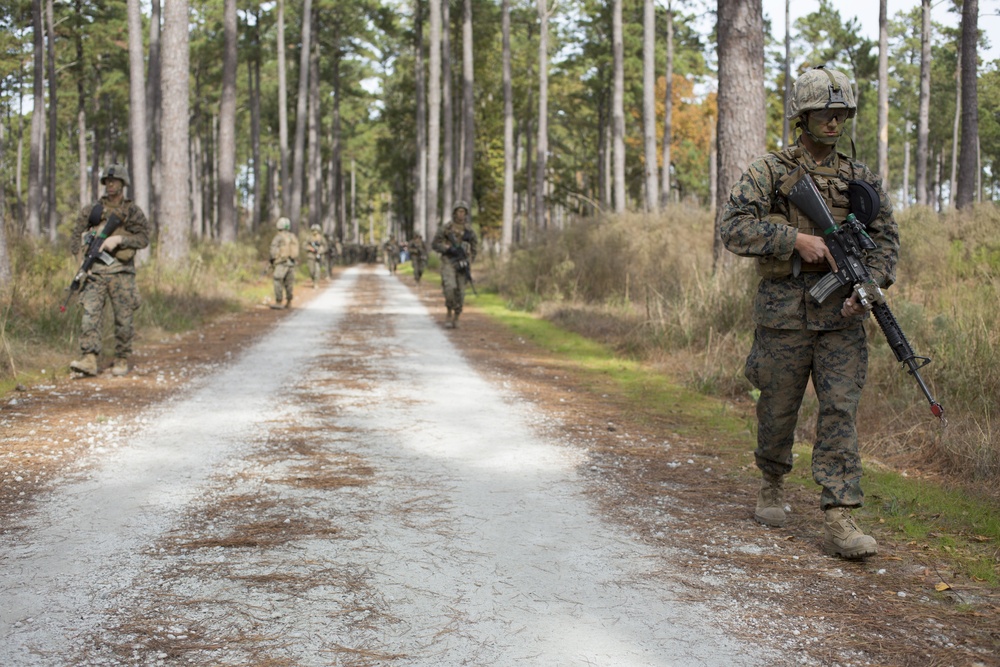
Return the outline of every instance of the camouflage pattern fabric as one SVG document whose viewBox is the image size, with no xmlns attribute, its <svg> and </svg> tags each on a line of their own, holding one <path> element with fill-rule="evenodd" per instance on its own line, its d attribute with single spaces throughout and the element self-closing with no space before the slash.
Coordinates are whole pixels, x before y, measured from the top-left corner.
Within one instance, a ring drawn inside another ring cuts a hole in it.
<svg viewBox="0 0 1000 667">
<path fill-rule="evenodd" d="M 390 239 L 383 244 L 384 254 L 384 260 L 386 267 L 390 273 L 395 273 L 399 260 L 399 246 L 395 241 Z"/>
<path fill-rule="evenodd" d="M 70 240 L 70 252 L 77 256 L 84 247 L 85 237 L 91 232 L 96 233 L 102 230 L 111 215 L 115 215 L 121 220 L 121 224 L 113 235 L 122 237 L 121 243 L 110 254 L 116 261 L 109 265 L 99 261 L 94 263 L 90 274 L 135 273 L 134 257 L 137 250 L 148 247 L 151 227 L 142 210 L 131 200 L 125 199 L 117 206 L 110 205 L 107 196 L 102 196 L 98 202 L 83 208 L 77 218 Z M 89 220 L 92 209 L 99 204 L 103 207 L 99 224 L 91 228 Z"/>
<path fill-rule="evenodd" d="M 419 238 L 415 238 L 409 242 L 409 252 L 415 280 L 419 282 L 426 267 L 427 259 L 427 249 L 423 240 Z"/>
<path fill-rule="evenodd" d="M 314 285 L 328 272 L 325 269 L 324 265 L 328 252 L 328 247 L 325 238 L 318 232 L 314 232 L 307 244 L 307 255 L 309 266 L 310 275 Z"/>
<path fill-rule="evenodd" d="M 479 241 L 477 236 L 468 224 L 459 226 L 450 221 L 437 230 L 431 245 L 434 250 L 442 255 L 441 272 L 442 286 L 447 308 L 461 314 L 464 303 L 467 279 L 457 271 L 455 264 L 457 260 L 445 253 L 450 250 L 453 244 L 459 244 L 464 247 L 470 264 L 477 257 Z"/>
<path fill-rule="evenodd" d="M 819 399 L 819 415 L 813 455 L 813 477 L 822 487 L 821 508 L 858 506 L 863 499 L 860 483 L 862 473 L 856 429 L 856 413 L 867 371 L 867 347 L 862 317 L 844 318 L 839 314 L 844 301 L 852 294 L 849 287 L 841 288 L 820 304 L 807 292 L 826 274 L 817 271 L 760 280 L 754 301 L 755 341 L 746 363 L 746 376 L 761 393 L 757 404 L 758 430 L 756 464 L 766 474 L 783 475 L 792 469 L 791 451 L 799 409 L 810 377 Z M 790 171 L 786 161 L 771 153 L 754 161 L 731 191 L 719 231 L 727 249 L 743 257 L 788 259 L 792 256 L 797 233 L 806 233 L 776 221 L 797 215 L 788 201 L 776 192 L 779 179 Z M 814 180 L 830 207 L 848 207 L 845 177 L 864 180 L 873 185 L 883 202 L 878 215 L 867 228 L 878 249 L 869 253 L 865 262 L 882 288 L 893 284 L 900 237 L 889 200 L 879 180 L 865 165 L 836 152 L 821 164 L 813 162 L 806 151 L 800 151 L 796 158 L 809 169 L 821 169 Z"/>
<path fill-rule="evenodd" d="M 281 303 L 285 294 L 290 301 L 293 295 L 294 279 L 295 272 L 294 267 L 299 254 L 299 248 L 298 239 L 290 231 L 280 231 L 273 237 L 270 248 L 270 257 L 274 269 L 273 282 L 276 303 Z"/>
<path fill-rule="evenodd" d="M 755 457 L 758 468 L 767 475 L 782 476 L 792 471 L 792 450 L 798 413 L 807 384 L 811 376 L 819 401 L 816 439 L 812 455 L 812 477 L 822 488 L 820 503 L 822 510 L 840 506 L 850 507 L 862 505 L 863 497 L 860 481 L 862 475 L 856 427 L 857 408 L 866 377 L 868 356 L 865 329 L 859 321 L 849 328 L 828 331 L 786 330 L 758 327 L 745 369 L 746 376 L 761 393 L 757 403 L 758 439 Z"/>
<path fill-rule="evenodd" d="M 103 317 L 106 301 L 110 301 L 114 320 L 115 357 L 128 358 L 132 352 L 132 344 L 134 336 L 134 313 L 140 306 L 140 298 L 136 283 L 134 272 L 119 271 L 115 273 L 93 274 L 83 286 L 79 297 L 83 310 L 80 343 L 81 351 L 85 354 L 90 353 L 100 355 L 102 346 Z"/>
</svg>

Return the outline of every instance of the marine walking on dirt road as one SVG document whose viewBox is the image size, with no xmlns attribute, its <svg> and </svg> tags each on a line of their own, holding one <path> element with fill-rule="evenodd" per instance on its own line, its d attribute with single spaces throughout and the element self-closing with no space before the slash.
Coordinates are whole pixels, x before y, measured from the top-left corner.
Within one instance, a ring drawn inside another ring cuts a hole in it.
<svg viewBox="0 0 1000 667">
<path fill-rule="evenodd" d="M 819 404 L 812 458 L 812 477 L 820 485 L 826 550 L 845 558 L 861 558 L 877 554 L 877 541 L 859 528 L 850 511 L 863 505 L 862 471 L 856 422 L 858 406 L 867 375 L 868 352 L 864 322 L 867 313 L 851 286 L 843 286 L 821 304 L 808 292 L 836 266 L 823 237 L 823 230 L 787 199 L 791 186 L 801 178 L 811 178 L 838 224 L 859 207 L 855 192 L 868 192 L 871 219 L 866 230 L 878 248 L 866 252 L 865 263 L 881 289 L 893 285 L 900 238 L 891 205 L 879 179 L 864 164 L 835 148 L 849 121 L 856 113 L 855 97 L 848 76 L 836 70 L 815 67 L 797 78 L 786 115 L 801 131 L 794 145 L 755 159 L 732 190 L 722 219 L 721 236 L 727 249 L 738 255 L 755 259 L 760 277 L 754 304 L 755 338 L 745 365 L 745 375 L 760 392 L 757 407 L 758 431 L 755 461 L 763 476 L 754 513 L 756 520 L 770 526 L 783 526 L 786 520 L 783 479 L 792 469 L 794 439 L 799 410 L 810 378 Z"/>
<path fill-rule="evenodd" d="M 299 254 L 299 243 L 297 237 L 290 231 L 291 223 L 288 217 L 282 217 L 277 220 L 276 227 L 278 231 L 272 240 L 270 247 L 270 263 L 273 270 L 273 281 L 275 301 L 270 307 L 275 309 L 290 308 L 293 298 L 295 269 Z"/>
<path fill-rule="evenodd" d="M 448 318 L 445 326 L 458 329 L 458 322 L 464 306 L 466 286 L 471 282 L 471 264 L 477 256 L 479 240 L 470 223 L 468 203 L 459 200 L 453 207 L 452 219 L 437 230 L 431 245 L 433 250 L 441 254 L 441 277 Z"/>
<path fill-rule="evenodd" d="M 428 257 L 428 251 L 425 243 L 421 235 L 418 233 L 408 242 L 408 250 L 413 271 L 413 275 L 416 283 L 419 284 L 426 266 Z"/>
<path fill-rule="evenodd" d="M 81 359 L 70 362 L 71 369 L 85 376 L 96 376 L 99 371 L 99 358 L 102 347 L 103 315 L 106 302 L 110 302 L 114 320 L 115 356 L 111 368 L 113 376 L 123 376 L 128 373 L 134 335 L 134 314 L 140 305 L 140 297 L 136 282 L 135 253 L 149 245 L 150 226 L 144 213 L 132 200 L 124 197 L 124 188 L 131 186 L 128 170 L 122 164 L 111 164 L 100 178 L 106 192 L 98 201 L 82 210 L 75 225 L 70 244 L 71 252 L 75 255 L 89 247 L 96 235 L 101 234 L 110 220 L 117 218 L 117 228 L 100 243 L 100 257 L 95 261 L 84 279 L 79 299 L 83 309 L 80 337 Z"/>
<path fill-rule="evenodd" d="M 310 274 L 313 289 L 317 287 L 319 282 L 327 273 L 324 264 L 326 260 L 328 251 L 326 240 L 322 234 L 320 225 L 314 224 L 311 228 L 311 235 L 306 248 Z"/>
</svg>

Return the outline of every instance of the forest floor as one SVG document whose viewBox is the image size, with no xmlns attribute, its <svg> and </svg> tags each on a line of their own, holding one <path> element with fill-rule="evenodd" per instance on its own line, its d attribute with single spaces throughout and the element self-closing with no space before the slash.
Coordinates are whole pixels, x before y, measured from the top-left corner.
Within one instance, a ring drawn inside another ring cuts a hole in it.
<svg viewBox="0 0 1000 667">
<path fill-rule="evenodd" d="M 457 331 L 445 330 L 440 289 L 371 268 L 342 270 L 318 291 L 299 284 L 295 309 L 274 311 L 263 305 L 183 335 L 139 341 L 130 376 L 72 379 L 58 373 L 51 383 L 26 387 L 3 398 L 0 412 L 0 662 L 5 665 L 176 664 L 335 665 L 582 664 L 617 665 L 1000 665 L 1000 595 L 975 583 L 937 590 L 950 574 L 918 543 L 893 540 L 873 527 L 881 553 L 862 562 L 844 561 L 822 553 L 822 524 L 813 489 L 790 492 L 791 520 L 783 529 L 764 528 L 751 519 L 756 488 L 749 454 L 738 466 L 717 455 L 710 440 L 681 437 L 666 405 L 661 419 L 637 418 L 625 399 L 469 307 Z M 442 361 L 456 350 L 462 364 L 446 368 Z M 473 453 L 448 444 L 477 442 Z M 273 378 L 258 388 L 255 373 Z"/>
</svg>

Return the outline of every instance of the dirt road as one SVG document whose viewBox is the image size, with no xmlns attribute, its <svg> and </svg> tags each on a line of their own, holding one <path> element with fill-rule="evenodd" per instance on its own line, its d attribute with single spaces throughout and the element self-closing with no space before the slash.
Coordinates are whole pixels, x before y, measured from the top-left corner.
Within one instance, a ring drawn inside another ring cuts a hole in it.
<svg viewBox="0 0 1000 667">
<path fill-rule="evenodd" d="M 80 465 L 58 467 L 59 477 L 36 490 L 31 507 L 0 535 L 0 665 L 540 665 L 660 666 L 785 664 L 767 643 L 751 644 L 731 632 L 739 622 L 734 607 L 701 600 L 681 582 L 690 577 L 690 557 L 652 546 L 632 530 L 609 519 L 593 498 L 585 451 L 553 414 L 527 401 L 496 375 L 480 375 L 449 339 L 476 331 L 445 331 L 411 290 L 381 269 L 354 268 L 223 364 L 178 383 L 184 389 L 133 414 L 77 428 L 78 438 L 92 438 Z"/>
</svg>

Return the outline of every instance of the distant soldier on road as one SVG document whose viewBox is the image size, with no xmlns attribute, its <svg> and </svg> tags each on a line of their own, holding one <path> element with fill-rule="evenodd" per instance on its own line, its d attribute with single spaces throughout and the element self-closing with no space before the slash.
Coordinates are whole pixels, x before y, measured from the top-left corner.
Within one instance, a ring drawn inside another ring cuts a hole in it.
<svg viewBox="0 0 1000 667">
<path fill-rule="evenodd" d="M 421 235 L 418 232 L 409 242 L 408 247 L 415 283 L 419 284 L 427 263 L 428 253 L 427 247 Z"/>
<path fill-rule="evenodd" d="M 324 264 L 328 250 L 326 241 L 322 234 L 320 225 L 314 224 L 311 228 L 311 236 L 306 247 L 310 273 L 313 288 L 317 288 L 319 280 L 325 275 Z"/>
<path fill-rule="evenodd" d="M 294 280 L 296 263 L 299 255 L 299 243 L 297 238 L 290 230 L 291 224 L 288 217 L 280 217 L 276 224 L 278 232 L 273 238 L 270 247 L 270 262 L 273 269 L 273 279 L 275 299 L 275 303 L 271 305 L 272 309 L 290 308 L 293 297 Z"/>
<path fill-rule="evenodd" d="M 399 247 L 395 239 L 389 237 L 382 246 L 385 254 L 384 259 L 385 264 L 390 274 L 395 274 L 400 255 Z"/>
<path fill-rule="evenodd" d="M 453 209 L 452 220 L 438 229 L 432 242 L 432 248 L 442 256 L 441 273 L 443 291 L 448 315 L 446 326 L 450 328 L 458 328 L 458 322 L 464 306 L 465 292 L 470 276 L 470 267 L 478 252 L 479 241 L 468 219 L 469 210 L 467 202 L 457 201 Z"/>
<path fill-rule="evenodd" d="M 75 225 L 70 244 L 71 252 L 76 255 L 89 246 L 91 239 L 103 229 L 110 216 L 116 216 L 122 223 L 101 245 L 102 256 L 91 269 L 79 297 L 83 310 L 80 338 L 81 359 L 72 361 L 69 366 L 75 371 L 87 376 L 98 375 L 98 358 L 101 352 L 103 315 L 106 302 L 110 301 L 114 319 L 115 357 L 111 367 L 113 376 L 125 376 L 128 372 L 134 334 L 133 314 L 140 307 L 140 296 L 136 285 L 134 257 L 137 251 L 149 246 L 150 226 L 143 211 L 132 200 L 124 198 L 124 188 L 130 185 L 129 173 L 123 165 L 114 164 L 108 167 L 100 180 L 106 192 L 98 201 L 82 210 Z"/>
</svg>

